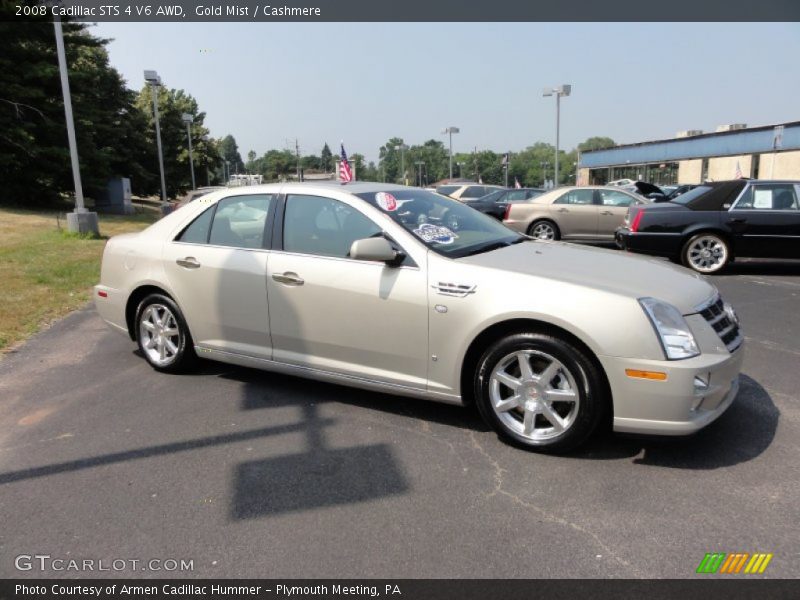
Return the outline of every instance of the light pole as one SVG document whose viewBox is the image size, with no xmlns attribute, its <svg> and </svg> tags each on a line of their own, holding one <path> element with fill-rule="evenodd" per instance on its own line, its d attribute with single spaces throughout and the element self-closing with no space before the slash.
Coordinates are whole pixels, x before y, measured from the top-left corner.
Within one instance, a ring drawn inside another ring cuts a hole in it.
<svg viewBox="0 0 800 600">
<path fill-rule="evenodd" d="M 416 161 L 415 164 L 418 168 L 418 183 L 419 187 L 422 187 L 422 168 L 425 164 L 425 162 L 423 161 Z"/>
<path fill-rule="evenodd" d="M 225 166 L 224 172 L 225 180 L 225 185 L 227 186 L 230 180 L 229 160 L 225 160 L 224 162 Z"/>
<path fill-rule="evenodd" d="M 400 144 L 394 147 L 401 152 L 401 164 L 402 184 L 407 186 L 406 177 L 404 157 L 404 152 L 410 148 L 404 143 L 400 143 Z"/>
<path fill-rule="evenodd" d="M 560 99 L 563 95 L 565 97 L 570 95 L 571 91 L 571 85 L 567 84 L 563 84 L 555 88 L 545 88 L 543 92 L 544 97 L 556 95 L 556 143 L 554 169 L 554 187 L 558 187 L 559 163 L 559 147 L 560 125 Z"/>
<path fill-rule="evenodd" d="M 68 142 L 70 152 L 76 202 L 74 212 L 67 215 L 68 230 L 73 232 L 99 234 L 97 213 L 88 211 L 85 207 L 82 187 L 73 116 L 62 28 L 60 17 L 56 15 L 54 19 L 54 28 L 56 40 L 58 61 L 64 105 Z"/>
<path fill-rule="evenodd" d="M 452 134 L 461 132 L 459 128 L 454 126 L 450 126 L 442 130 L 442 134 L 449 134 L 449 179 L 452 180 L 453 176 L 453 168 L 452 141 Z"/>
<path fill-rule="evenodd" d="M 465 163 L 463 162 L 458 162 L 456 163 L 459 168 L 459 177 L 463 179 L 464 178 L 464 174 L 463 171 Z"/>
<path fill-rule="evenodd" d="M 204 143 L 204 160 L 206 172 L 207 180 L 207 186 L 210 186 L 210 175 L 208 162 L 208 147 L 209 139 L 208 135 L 204 135 L 200 138 Z"/>
<path fill-rule="evenodd" d="M 186 125 L 189 155 L 190 168 L 192 184 L 192 189 L 196 191 L 196 186 L 194 169 L 193 160 L 192 145 L 191 134 L 191 125 L 193 122 L 193 117 L 190 113 L 185 113 L 181 116 L 183 121 Z"/>
<path fill-rule="evenodd" d="M 145 81 L 150 87 L 153 100 L 155 126 L 159 161 L 161 187 L 162 205 L 166 205 L 167 201 L 164 169 L 162 147 L 158 108 L 158 89 L 161 85 L 161 80 L 155 70 L 145 70 L 144 75 Z"/>
</svg>

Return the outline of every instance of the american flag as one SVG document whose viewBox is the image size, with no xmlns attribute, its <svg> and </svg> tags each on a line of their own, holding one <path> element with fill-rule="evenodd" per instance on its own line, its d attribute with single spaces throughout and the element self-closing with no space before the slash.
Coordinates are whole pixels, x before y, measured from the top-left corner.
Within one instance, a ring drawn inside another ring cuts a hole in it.
<svg viewBox="0 0 800 600">
<path fill-rule="evenodd" d="M 737 161 L 736 166 L 735 174 L 734 179 L 739 179 L 743 177 L 743 175 L 740 166 L 739 161 Z"/>
<path fill-rule="evenodd" d="M 514 185 L 515 189 L 521 189 L 522 186 L 520 184 L 516 176 L 514 180 Z"/>
<path fill-rule="evenodd" d="M 342 142 L 341 147 L 341 156 L 339 166 L 339 178 L 341 182 L 345 183 L 349 182 L 353 180 L 352 170 L 351 170 L 345 150 Z"/>
</svg>

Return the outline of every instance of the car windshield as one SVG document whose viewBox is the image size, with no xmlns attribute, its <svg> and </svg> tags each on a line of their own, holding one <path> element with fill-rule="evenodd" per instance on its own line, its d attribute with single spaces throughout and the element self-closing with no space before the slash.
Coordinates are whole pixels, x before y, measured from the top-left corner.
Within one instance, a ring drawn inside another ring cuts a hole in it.
<svg viewBox="0 0 800 600">
<path fill-rule="evenodd" d="M 491 250 L 524 241 L 528 238 L 507 228 L 496 220 L 456 200 L 420 189 L 408 188 L 381 192 L 360 193 L 356 195 L 382 211 L 430 248 L 443 255 L 453 258 L 458 258 Z"/>
<path fill-rule="evenodd" d="M 710 186 L 703 186 L 701 185 L 689 191 L 679 195 L 671 199 L 670 202 L 685 205 L 712 189 Z"/>
</svg>

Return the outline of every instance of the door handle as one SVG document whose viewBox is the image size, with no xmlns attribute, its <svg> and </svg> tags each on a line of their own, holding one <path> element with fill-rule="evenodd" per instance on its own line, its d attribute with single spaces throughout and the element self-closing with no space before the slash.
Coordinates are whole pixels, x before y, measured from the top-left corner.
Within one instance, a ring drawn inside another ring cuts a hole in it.
<svg viewBox="0 0 800 600">
<path fill-rule="evenodd" d="M 608 210 L 607 210 L 600 213 L 602 215 L 613 215 L 613 212 Z"/>
<path fill-rule="evenodd" d="M 568 212 L 570 211 L 566 208 L 561 208 L 557 211 L 559 212 L 563 212 L 561 213 Z"/>
<path fill-rule="evenodd" d="M 275 281 L 289 285 L 299 286 L 304 284 L 304 280 L 295 273 L 291 272 L 286 272 L 282 274 L 277 273 L 272 275 L 272 277 Z"/>
<path fill-rule="evenodd" d="M 179 266 L 189 269 L 196 269 L 201 266 L 199 262 L 193 257 L 186 257 L 181 259 L 177 259 L 176 262 Z"/>
<path fill-rule="evenodd" d="M 730 218 L 732 219 L 728 219 L 727 223 L 730 224 L 744 224 L 748 221 L 744 218 Z"/>
</svg>

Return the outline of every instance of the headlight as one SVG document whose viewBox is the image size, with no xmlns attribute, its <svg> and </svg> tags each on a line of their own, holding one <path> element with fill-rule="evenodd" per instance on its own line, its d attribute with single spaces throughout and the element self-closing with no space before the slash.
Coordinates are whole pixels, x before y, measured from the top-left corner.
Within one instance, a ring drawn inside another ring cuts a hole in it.
<svg viewBox="0 0 800 600">
<path fill-rule="evenodd" d="M 678 310 L 673 306 L 665 302 L 652 298 L 640 298 L 639 302 L 651 321 L 659 337 L 667 359 L 674 360 L 691 358 L 700 354 L 699 349 L 686 321 Z"/>
</svg>

